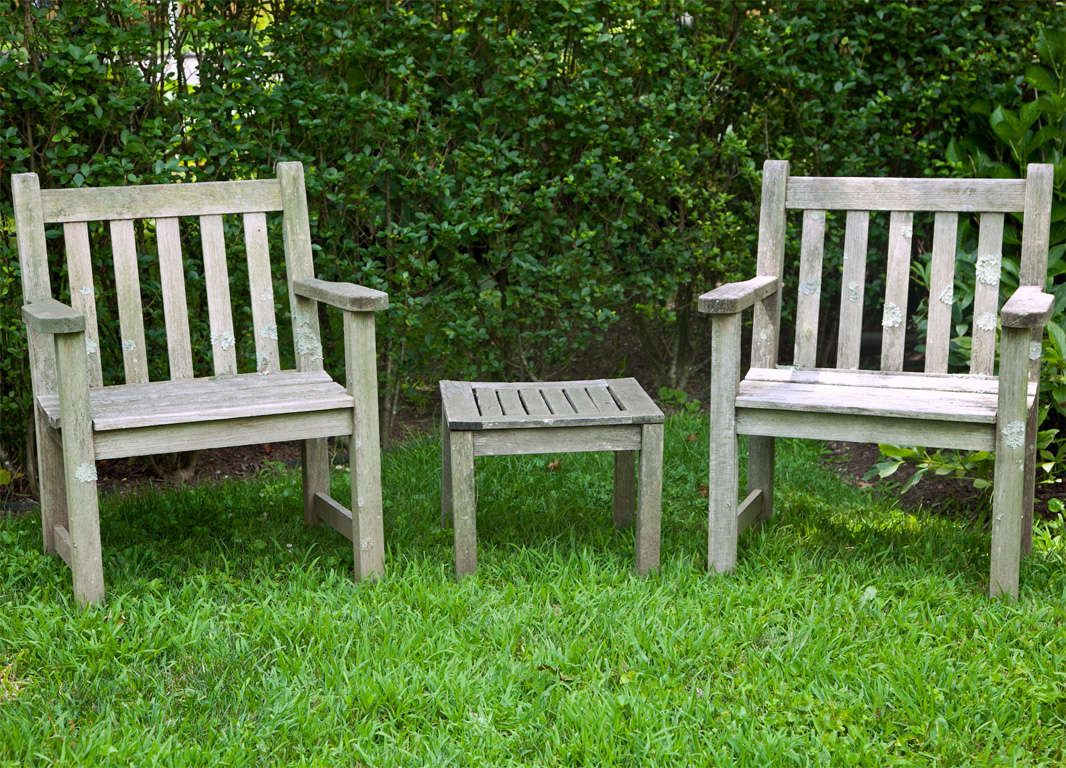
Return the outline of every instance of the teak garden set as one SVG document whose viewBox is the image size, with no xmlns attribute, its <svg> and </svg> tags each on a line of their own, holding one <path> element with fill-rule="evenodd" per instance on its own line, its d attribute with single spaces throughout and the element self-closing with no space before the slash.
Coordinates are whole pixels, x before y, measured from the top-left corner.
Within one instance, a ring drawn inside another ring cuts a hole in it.
<svg viewBox="0 0 1066 768">
<path fill-rule="evenodd" d="M 100 602 L 104 595 L 95 462 L 102 459 L 288 440 L 300 440 L 305 522 L 325 522 L 353 541 L 355 578 L 382 575 L 384 556 L 374 313 L 387 307 L 387 294 L 366 287 L 315 279 L 302 166 L 283 161 L 275 178 L 249 181 L 41 190 L 35 173 L 13 175 L 12 186 L 32 379 L 44 548 L 69 564 L 78 603 Z M 1024 180 L 974 179 L 824 178 L 790 176 L 787 161 L 767 161 L 764 170 L 755 277 L 701 295 L 698 308 L 712 317 L 708 567 L 721 573 L 736 566 L 738 533 L 772 514 L 775 436 L 995 451 L 989 593 L 1017 595 L 1020 558 L 1031 546 L 1038 385 L 1043 327 L 1052 312 L 1052 297 L 1045 292 L 1052 190 L 1052 166 L 1031 164 Z M 456 572 L 476 570 L 474 456 L 603 450 L 614 451 L 614 519 L 617 527 L 636 523 L 636 570 L 643 575 L 658 566 L 664 416 L 633 378 L 553 383 L 442 382 L 442 523 L 454 527 Z M 154 220 L 170 379 L 149 381 L 134 221 Z M 89 222 L 108 222 L 125 383 L 104 386 Z M 959 215 L 976 217 L 978 230 L 969 373 L 948 373 Z M 214 376 L 194 376 L 179 218 L 199 217 Z M 934 219 L 923 372 L 905 371 L 906 335 L 914 214 L 929 211 Z M 859 370 L 870 212 L 888 212 L 880 370 Z M 242 216 L 257 371 L 238 374 L 223 216 Z M 827 213 L 842 212 L 845 224 L 835 367 L 818 367 L 817 348 Z M 267 230 L 267 215 L 280 213 L 296 369 L 281 369 Z M 798 270 L 795 347 L 789 365 L 779 365 L 780 307 L 784 294 L 786 219 L 789 210 L 803 211 Z M 1004 214 L 1023 214 L 1019 288 L 999 306 Z M 343 313 L 345 383 L 336 382 L 324 371 L 318 305 Z M 330 496 L 327 438 L 347 436 L 351 470 L 350 509 Z M 62 225 L 70 301 L 53 298 L 45 225 Z M 749 307 L 754 311 L 750 369 L 741 371 L 741 317 Z M 738 440 L 748 434 L 748 490 L 739 504 Z"/>
</svg>

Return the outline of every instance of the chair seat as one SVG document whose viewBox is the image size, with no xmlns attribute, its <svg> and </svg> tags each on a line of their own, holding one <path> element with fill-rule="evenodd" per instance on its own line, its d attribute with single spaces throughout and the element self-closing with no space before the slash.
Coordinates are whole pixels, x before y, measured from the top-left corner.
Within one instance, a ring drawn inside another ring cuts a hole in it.
<svg viewBox="0 0 1066 768">
<path fill-rule="evenodd" d="M 456 381 L 441 381 L 441 388 L 445 421 L 448 428 L 455 430 L 485 430 L 548 427 L 583 427 L 663 423 L 663 414 L 634 378 L 580 381 L 503 383 Z"/>
<path fill-rule="evenodd" d="M 254 373 L 220 377 L 173 380 L 92 388 L 89 392 L 90 412 L 94 432 L 216 421 L 241 418 L 353 408 L 353 399 L 343 386 L 335 382 L 323 371 L 304 372 L 291 370 L 265 375 Z M 58 394 L 40 396 L 38 401 L 52 429 L 62 428 Z"/>
<path fill-rule="evenodd" d="M 996 421 L 998 402 L 998 380 L 993 377 L 953 374 L 870 371 L 851 371 L 835 369 L 752 368 L 740 383 L 736 404 L 738 408 L 782 410 L 962 422 L 993 425 Z M 1029 385 L 1028 404 L 1031 408 L 1037 395 L 1037 384 Z"/>
</svg>

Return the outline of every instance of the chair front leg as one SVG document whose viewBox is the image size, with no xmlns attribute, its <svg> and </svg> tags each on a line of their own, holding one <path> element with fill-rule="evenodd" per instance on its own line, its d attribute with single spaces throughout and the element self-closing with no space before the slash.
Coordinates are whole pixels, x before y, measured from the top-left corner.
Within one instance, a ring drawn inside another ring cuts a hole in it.
<svg viewBox="0 0 1066 768">
<path fill-rule="evenodd" d="M 740 368 L 740 313 L 716 315 L 712 319 L 712 375 L 710 401 L 710 416 L 708 552 L 708 568 L 718 572 L 731 571 L 736 565 L 738 532 L 737 509 L 739 486 L 738 457 L 735 404 Z"/>
</svg>

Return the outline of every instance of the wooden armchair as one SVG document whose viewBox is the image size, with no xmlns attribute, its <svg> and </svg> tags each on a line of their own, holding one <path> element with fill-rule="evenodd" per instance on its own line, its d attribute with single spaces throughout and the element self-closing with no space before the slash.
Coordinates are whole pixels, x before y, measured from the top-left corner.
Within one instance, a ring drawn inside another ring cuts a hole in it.
<svg viewBox="0 0 1066 768">
<path fill-rule="evenodd" d="M 102 601 L 104 594 L 95 462 L 100 459 L 290 440 L 301 440 L 305 522 L 325 521 L 353 541 L 356 578 L 381 574 L 383 551 L 374 313 L 387 306 L 387 294 L 359 286 L 315 280 L 302 165 L 279 162 L 275 180 L 41 190 L 35 173 L 15 174 L 12 183 L 34 401 L 44 549 L 60 556 L 72 570 L 74 594 L 80 604 Z M 149 381 L 135 226 L 136 219 L 154 220 L 170 380 Z M 178 217 L 199 217 L 214 376 L 195 376 Z M 238 373 L 223 220 L 225 213 L 242 216 L 256 357 L 256 372 Z M 266 222 L 269 212 L 280 212 L 296 365 L 295 370 L 281 370 Z M 116 297 L 119 332 L 100 336 L 88 222 L 108 222 Z M 343 387 L 324 372 L 318 317 L 320 301 L 343 311 L 347 381 Z M 349 435 L 352 513 L 329 497 L 327 437 Z M 52 297 L 45 233 L 47 224 L 62 224 L 71 301 L 66 305 Z M 104 387 L 100 355 L 102 338 L 120 339 L 125 382 Z"/>
<path fill-rule="evenodd" d="M 774 436 L 996 451 L 989 595 L 1017 595 L 1020 555 L 1030 547 L 1035 458 L 1036 406 L 1043 327 L 1052 310 L 1052 297 L 1043 291 L 1046 279 L 1053 172 L 1051 165 L 1030 165 L 1026 180 L 956 179 L 821 178 L 789 176 L 787 161 L 768 161 L 764 166 L 756 278 L 723 286 L 699 297 L 699 310 L 712 315 L 712 359 L 708 568 L 730 571 L 736 563 L 738 533 L 772 514 Z M 969 373 L 947 373 L 959 214 L 980 216 Z M 924 372 L 903 372 L 913 220 L 914 211 L 934 212 Z M 826 211 L 846 211 L 836 368 L 815 367 Z M 870 211 L 889 212 L 887 271 L 882 309 L 881 370 L 859 370 Z M 803 210 L 798 272 L 795 346 L 792 365 L 779 366 L 780 301 L 783 295 L 786 212 Z M 1020 288 L 1000 308 L 999 289 L 1004 213 L 1024 213 L 1021 252 Z M 754 307 L 750 370 L 740 377 L 741 311 Z M 738 506 L 738 434 L 749 435 L 748 494 Z M 998 376 L 995 365 L 996 327 L 1001 328 Z"/>
</svg>

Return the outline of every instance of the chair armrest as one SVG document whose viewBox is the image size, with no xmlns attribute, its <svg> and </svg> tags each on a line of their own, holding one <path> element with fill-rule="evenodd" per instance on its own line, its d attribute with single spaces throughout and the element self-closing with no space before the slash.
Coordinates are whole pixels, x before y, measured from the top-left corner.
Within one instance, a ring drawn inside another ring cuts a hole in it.
<svg viewBox="0 0 1066 768">
<path fill-rule="evenodd" d="M 1016 328 L 1040 328 L 1045 325 L 1051 314 L 1055 298 L 1050 294 L 1044 292 L 1037 286 L 1020 286 L 1002 307 L 1001 314 L 1002 326 Z"/>
<path fill-rule="evenodd" d="M 388 294 L 384 292 L 348 282 L 333 282 L 312 278 L 293 280 L 293 290 L 296 295 L 328 304 L 343 310 L 352 311 L 378 311 L 388 308 Z"/>
<path fill-rule="evenodd" d="M 745 281 L 726 284 L 701 295 L 698 300 L 698 311 L 708 314 L 733 314 L 744 310 L 777 291 L 778 278 L 774 276 L 758 276 Z"/>
<path fill-rule="evenodd" d="M 85 316 L 69 306 L 51 298 L 34 301 L 22 307 L 22 317 L 25 324 L 36 332 L 51 334 L 62 334 L 83 332 L 85 328 Z"/>
</svg>

